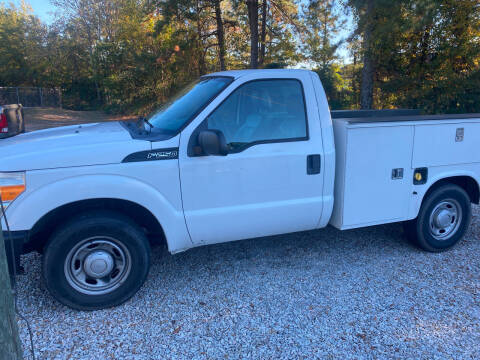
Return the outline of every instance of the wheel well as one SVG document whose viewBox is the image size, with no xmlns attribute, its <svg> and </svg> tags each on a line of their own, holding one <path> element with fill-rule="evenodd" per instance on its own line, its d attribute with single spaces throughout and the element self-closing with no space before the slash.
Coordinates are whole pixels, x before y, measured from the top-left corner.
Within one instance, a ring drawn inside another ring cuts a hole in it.
<svg viewBox="0 0 480 360">
<path fill-rule="evenodd" d="M 449 184 L 454 184 L 462 188 L 466 191 L 470 198 L 472 203 L 476 204 L 480 204 L 480 189 L 479 185 L 476 180 L 471 177 L 467 176 L 458 176 L 452 177 L 442 179 L 433 184 L 428 190 L 423 199 L 425 200 L 431 192 L 444 185 Z"/>
<path fill-rule="evenodd" d="M 30 233 L 29 239 L 25 246 L 24 252 L 35 250 L 41 251 L 52 234 L 59 226 L 78 214 L 95 210 L 108 210 L 117 212 L 127 216 L 144 229 L 149 238 L 156 242 L 161 242 L 165 241 L 165 236 L 161 225 L 153 214 L 144 207 L 133 202 L 125 200 L 104 198 L 92 199 L 79 201 L 63 205 L 51 211 L 45 215 L 35 224 Z"/>
</svg>

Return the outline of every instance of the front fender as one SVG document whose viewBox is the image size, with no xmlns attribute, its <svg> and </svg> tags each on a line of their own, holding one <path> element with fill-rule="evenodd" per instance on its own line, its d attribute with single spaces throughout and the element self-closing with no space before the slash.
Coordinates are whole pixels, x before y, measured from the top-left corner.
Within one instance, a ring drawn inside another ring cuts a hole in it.
<svg viewBox="0 0 480 360">
<path fill-rule="evenodd" d="M 7 217 L 12 231 L 30 230 L 43 216 L 61 206 L 78 201 L 100 198 L 106 198 L 127 200 L 142 206 L 151 212 L 157 219 L 162 226 L 167 240 L 169 251 L 174 252 L 193 246 L 187 231 L 181 206 L 174 207 L 160 191 L 151 185 L 136 178 L 122 175 L 78 175 L 49 183 L 22 194 L 7 210 Z"/>
</svg>

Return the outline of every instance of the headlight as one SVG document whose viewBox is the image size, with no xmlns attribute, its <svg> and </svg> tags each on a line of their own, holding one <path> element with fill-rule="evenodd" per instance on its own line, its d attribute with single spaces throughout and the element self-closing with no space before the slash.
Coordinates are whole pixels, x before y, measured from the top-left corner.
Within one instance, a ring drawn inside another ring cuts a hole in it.
<svg viewBox="0 0 480 360">
<path fill-rule="evenodd" d="M 24 192 L 26 188 L 25 177 L 25 172 L 0 173 L 0 195 L 5 207 L 6 207 L 17 198 L 20 194 Z"/>
</svg>

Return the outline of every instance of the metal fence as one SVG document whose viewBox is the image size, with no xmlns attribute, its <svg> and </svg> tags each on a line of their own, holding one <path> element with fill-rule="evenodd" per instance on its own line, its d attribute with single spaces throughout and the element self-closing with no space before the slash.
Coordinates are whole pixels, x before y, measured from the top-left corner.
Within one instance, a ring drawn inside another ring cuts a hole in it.
<svg viewBox="0 0 480 360">
<path fill-rule="evenodd" d="M 25 107 L 62 107 L 62 99 L 61 90 L 57 88 L 22 87 L 0 87 L 0 105 L 13 104 L 21 104 Z"/>
</svg>

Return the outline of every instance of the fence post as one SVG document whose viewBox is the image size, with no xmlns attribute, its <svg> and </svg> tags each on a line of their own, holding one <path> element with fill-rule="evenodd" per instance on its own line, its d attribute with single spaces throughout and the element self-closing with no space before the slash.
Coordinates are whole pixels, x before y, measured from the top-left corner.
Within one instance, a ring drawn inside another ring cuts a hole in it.
<svg viewBox="0 0 480 360">
<path fill-rule="evenodd" d="M 19 95 L 19 90 L 17 86 L 16 88 L 17 102 L 17 104 L 20 104 Z"/>
<path fill-rule="evenodd" d="M 43 99 L 42 92 L 42 88 L 38 88 L 40 103 L 40 107 L 43 107 Z"/>
<path fill-rule="evenodd" d="M 14 308 L 14 302 L 11 289 L 11 279 L 9 275 L 6 253 L 6 249 L 0 221 L 0 352 L 2 359 L 18 360 L 22 359 L 22 349 L 21 342 L 18 335 L 18 329 L 17 320 Z"/>
<path fill-rule="evenodd" d="M 60 86 L 59 88 L 56 89 L 58 89 L 59 101 L 59 107 L 60 109 L 64 108 L 62 106 L 62 90 Z"/>
</svg>

